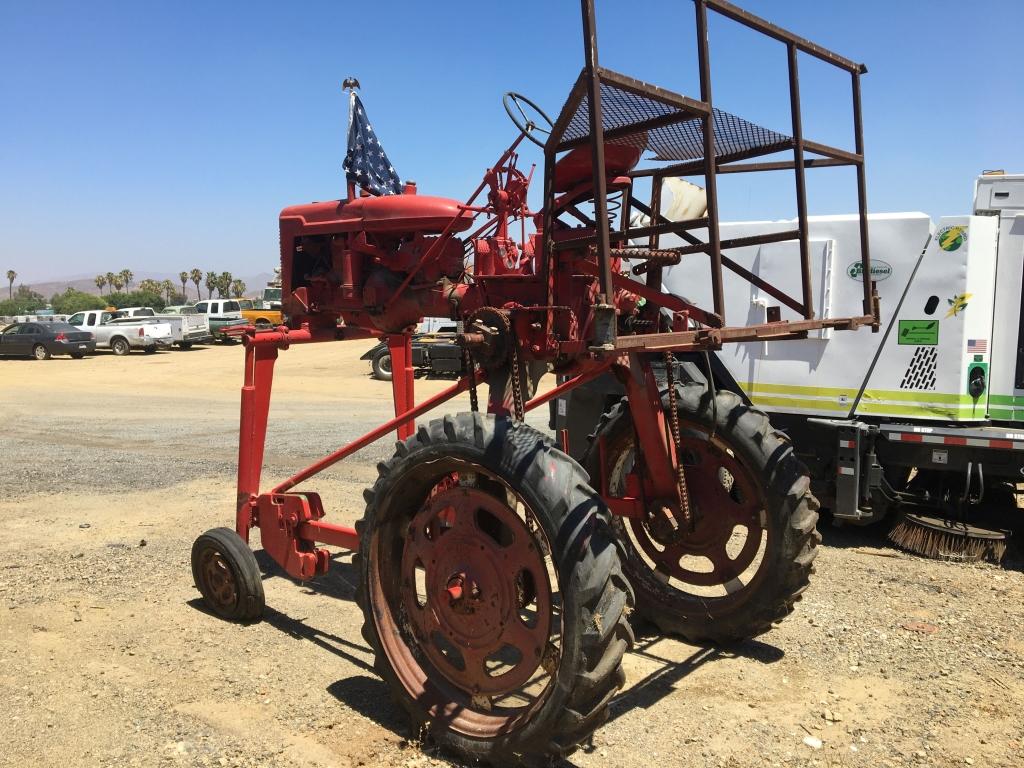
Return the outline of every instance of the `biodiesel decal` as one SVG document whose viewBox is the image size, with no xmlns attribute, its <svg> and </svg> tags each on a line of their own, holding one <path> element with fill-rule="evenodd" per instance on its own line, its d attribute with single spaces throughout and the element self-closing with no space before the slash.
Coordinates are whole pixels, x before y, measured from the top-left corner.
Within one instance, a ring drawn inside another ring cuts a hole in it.
<svg viewBox="0 0 1024 768">
<path fill-rule="evenodd" d="M 955 251 L 963 245 L 967 237 L 967 226 L 955 225 L 946 227 L 940 230 L 937 237 L 939 246 L 942 250 L 949 252 Z"/>
<path fill-rule="evenodd" d="M 945 318 L 956 317 L 967 308 L 969 299 L 974 295 L 970 293 L 963 293 L 946 300 L 950 307 Z"/>
<path fill-rule="evenodd" d="M 891 276 L 893 269 L 889 263 L 879 260 L 872 260 L 870 267 L 871 278 L 877 282 L 887 279 Z M 859 281 L 863 281 L 863 266 L 859 260 L 850 264 L 847 269 L 847 273 L 850 278 Z"/>
<path fill-rule="evenodd" d="M 898 328 L 898 345 L 933 346 L 938 344 L 939 320 L 900 320 Z"/>
</svg>

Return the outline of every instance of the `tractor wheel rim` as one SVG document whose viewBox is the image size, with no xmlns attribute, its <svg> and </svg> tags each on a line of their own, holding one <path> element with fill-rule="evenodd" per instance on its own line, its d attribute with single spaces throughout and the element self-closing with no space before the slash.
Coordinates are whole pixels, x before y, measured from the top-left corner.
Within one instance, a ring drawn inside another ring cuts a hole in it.
<svg viewBox="0 0 1024 768">
<path fill-rule="evenodd" d="M 543 559 L 524 523 L 507 504 L 478 489 L 454 487 L 439 494 L 411 521 L 402 562 L 402 602 L 417 635 L 425 640 L 420 647 L 436 668 L 453 684 L 475 694 L 496 695 L 515 691 L 531 677 L 543 655 L 550 628 L 551 592 Z M 417 593 L 418 579 L 426 594 Z M 525 620 L 527 602 L 532 607 Z"/>
<path fill-rule="evenodd" d="M 380 360 L 380 367 L 382 371 L 388 373 L 392 372 L 391 357 L 390 355 L 384 355 Z"/>
<path fill-rule="evenodd" d="M 668 539 L 651 524 L 651 515 L 622 522 L 629 528 L 631 543 L 651 561 L 656 579 L 667 582 L 671 579 L 685 592 L 692 588 L 703 596 L 729 599 L 758 582 L 766 570 L 758 560 L 767 545 L 771 530 L 767 523 L 765 498 L 751 471 L 721 439 L 689 427 L 683 434 L 681 442 L 684 470 L 691 506 L 692 530 L 682 529 L 674 539 Z M 724 595 L 704 594 L 724 588 Z"/>
<path fill-rule="evenodd" d="M 234 572 L 221 553 L 214 549 L 208 549 L 202 554 L 201 571 L 209 596 L 219 607 L 226 609 L 233 608 L 238 602 L 238 592 Z"/>
<path fill-rule="evenodd" d="M 439 481 L 421 508 L 404 523 L 401 545 L 384 545 L 387 535 L 377 530 L 370 544 L 380 555 L 371 571 L 369 587 L 381 645 L 399 679 L 410 695 L 436 716 L 454 713 L 447 727 L 477 738 L 494 738 L 514 728 L 547 699 L 559 666 L 561 613 L 556 603 L 557 575 L 543 531 L 518 498 L 514 507 L 485 488 L 460 486 L 458 470 Z M 477 475 L 477 466 L 462 477 Z"/>
</svg>

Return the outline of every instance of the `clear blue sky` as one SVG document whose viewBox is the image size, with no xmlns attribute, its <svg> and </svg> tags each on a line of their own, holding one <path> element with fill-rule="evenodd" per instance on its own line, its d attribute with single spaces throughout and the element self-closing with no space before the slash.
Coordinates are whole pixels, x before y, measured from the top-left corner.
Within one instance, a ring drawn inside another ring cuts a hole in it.
<svg viewBox="0 0 1024 768">
<path fill-rule="evenodd" d="M 520 90 L 556 114 L 583 62 L 578 4 L 575 0 L 526 0 L 517 4 L 486 2 L 312 2 L 306 3 L 66 2 L 0 0 L 0 269 L 14 268 L 26 282 L 123 268 L 170 273 L 194 266 L 245 275 L 267 271 L 277 263 L 277 214 L 284 205 L 341 196 L 346 104 L 339 85 L 346 75 L 359 76 L 368 113 L 397 170 L 426 192 L 463 198 L 515 134 L 499 102 L 505 90 Z M 1018 0 L 919 0 L 745 0 L 744 7 L 870 67 L 863 84 L 871 211 L 923 210 L 933 216 L 969 212 L 972 178 L 985 167 L 1024 171 L 1024 88 L 1019 36 L 1024 26 L 1024 4 Z M 697 97 L 692 4 L 686 0 L 598 0 L 601 63 Z M 784 48 L 721 19 L 711 27 L 716 105 L 788 133 Z M 848 82 L 801 58 L 807 136 L 848 145 Z M 723 191 L 723 217 L 732 219 L 792 216 L 791 183 L 770 184 L 745 174 L 730 177 Z M 811 177 L 811 213 L 852 212 L 852 172 L 821 170 Z"/>
</svg>

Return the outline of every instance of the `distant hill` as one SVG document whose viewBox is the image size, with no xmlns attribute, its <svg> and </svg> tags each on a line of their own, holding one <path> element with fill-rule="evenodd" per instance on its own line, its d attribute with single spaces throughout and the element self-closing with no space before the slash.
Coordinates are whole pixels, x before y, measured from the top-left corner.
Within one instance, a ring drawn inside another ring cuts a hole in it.
<svg viewBox="0 0 1024 768">
<path fill-rule="evenodd" d="M 19 285 L 24 284 L 48 299 L 55 293 L 64 292 L 68 287 L 95 294 L 99 293 L 94 282 L 94 275 L 76 275 L 59 279 L 37 282 L 24 282 L 19 279 L 15 281 L 15 291 Z M 249 276 L 234 276 L 246 282 L 246 294 L 254 294 L 264 287 L 268 281 L 272 280 L 274 275 L 268 272 Z M 163 280 L 168 278 L 180 291 L 180 283 L 177 273 L 142 272 L 136 273 L 133 282 L 133 287 L 145 279 Z M 187 285 L 187 293 L 190 300 L 196 300 L 195 285 L 190 281 Z M 203 298 L 208 297 L 205 285 L 201 283 L 200 288 Z M 0 298 L 6 298 L 6 290 L 0 290 Z M 104 294 L 109 290 L 105 286 Z"/>
</svg>

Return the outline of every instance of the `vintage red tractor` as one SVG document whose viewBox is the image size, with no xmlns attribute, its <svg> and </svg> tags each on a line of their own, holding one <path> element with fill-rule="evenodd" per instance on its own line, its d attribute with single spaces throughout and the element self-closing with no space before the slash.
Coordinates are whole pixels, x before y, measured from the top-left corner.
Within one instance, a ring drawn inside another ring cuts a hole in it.
<svg viewBox="0 0 1024 768">
<path fill-rule="evenodd" d="M 732 392 L 717 390 L 709 365 L 714 350 L 729 342 L 803 338 L 811 329 L 878 327 L 877 299 L 867 279 L 861 316 L 816 320 L 810 292 L 804 168 L 847 164 L 856 168 L 860 202 L 862 275 L 870 275 L 859 98 L 860 66 L 719 0 L 695 0 L 701 99 L 687 98 L 598 66 L 593 0 L 581 0 L 586 63 L 555 122 L 519 94 L 506 94 L 505 106 L 520 132 L 466 203 L 420 194 L 411 182 L 384 195 L 355 172 L 346 199 L 285 208 L 280 217 L 281 275 L 287 326 L 246 331 L 235 529 L 217 528 L 199 537 L 191 553 L 195 581 L 212 611 L 230 620 L 256 620 L 265 608 L 260 570 L 248 545 L 250 529 L 259 527 L 262 547 L 291 577 L 306 580 L 326 572 L 331 558 L 322 543 L 355 550 L 364 633 L 380 673 L 417 726 L 465 758 L 534 764 L 569 753 L 604 721 L 609 702 L 623 684 L 622 655 L 632 646 L 631 611 L 694 641 L 734 641 L 759 634 L 787 615 L 807 585 L 818 543 L 816 506 L 804 469 L 767 417 Z M 395 418 L 270 489 L 260 484 L 274 362 L 293 343 L 384 337 L 391 351 Z M 788 49 L 792 135 L 767 130 L 712 106 L 707 29 L 709 9 L 779 40 Z M 793 231 L 729 240 L 720 239 L 716 175 L 782 169 L 794 174 L 798 217 Z M 851 76 L 856 148 L 847 152 L 802 137 L 797 54 L 823 59 Z M 552 439 L 524 423 L 524 414 L 607 372 L 618 378 L 627 394 L 595 427 L 584 468 L 564 452 L 564 433 Z M 366 513 L 354 528 L 328 523 L 318 494 L 296 489 L 320 471 L 394 431 L 400 440 L 366 497 Z M 415 403 L 409 331 L 425 315 L 460 320 L 465 374 L 443 394 Z M 801 242 L 802 296 L 790 296 L 728 259 L 726 250 L 787 239 Z M 736 328 L 723 325 L 723 266 L 798 312 L 800 319 L 783 321 L 774 307 L 767 323 Z M 662 270 L 685 258 L 710 259 L 713 306 L 703 308 L 661 290 Z M 664 177 L 702 175 L 707 208 L 686 221 L 668 221 L 660 210 Z M 524 138 L 544 149 L 543 208 L 533 212 L 526 201 L 532 173 L 518 167 Z M 468 390 L 473 409 L 415 425 L 416 418 Z M 648 205 L 634 195 L 634 183 L 652 179 Z M 537 395 L 541 375 L 555 372 L 558 386 Z M 644 151 L 671 164 L 638 169 Z M 477 410 L 476 386 L 488 384 L 486 410 Z M 686 246 L 659 247 L 667 234 L 680 235 Z M 739 162 L 781 151 L 785 160 Z"/>
</svg>

